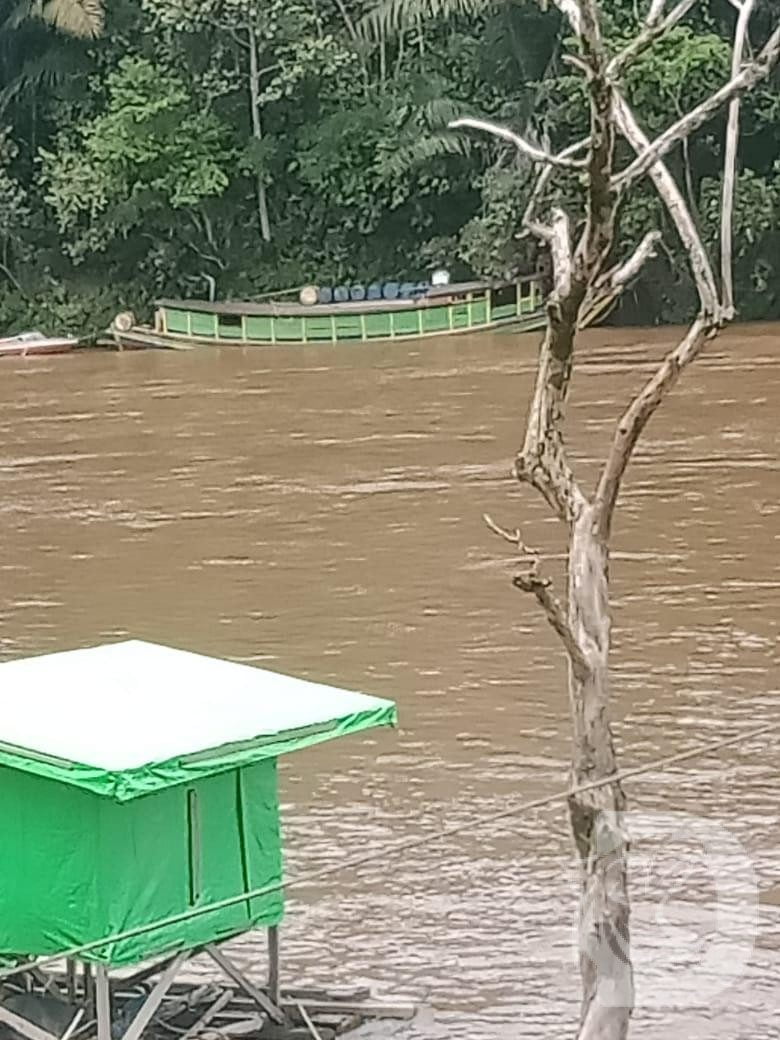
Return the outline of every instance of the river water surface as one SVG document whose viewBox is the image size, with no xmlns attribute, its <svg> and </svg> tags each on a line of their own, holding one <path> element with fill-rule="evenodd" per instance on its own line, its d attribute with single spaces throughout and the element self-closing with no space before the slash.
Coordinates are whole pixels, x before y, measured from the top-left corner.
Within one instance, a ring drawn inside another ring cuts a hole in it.
<svg viewBox="0 0 780 1040">
<path fill-rule="evenodd" d="M 534 374 L 536 338 L 500 334 L 371 347 L 86 354 L 2 361 L 0 473 L 0 651 L 4 659 L 133 636 L 210 653 L 397 699 L 402 726 L 312 749 L 283 761 L 282 782 L 289 873 L 302 874 L 454 823 L 474 821 L 473 829 L 399 859 L 386 859 L 291 892 L 283 941 L 286 980 L 372 986 L 381 996 L 410 998 L 422 1006 L 415 1023 L 375 1027 L 370 1035 L 419 1040 L 571 1037 L 579 1006 L 571 921 L 576 899 L 565 811 L 558 805 L 478 828 L 480 818 L 562 788 L 570 749 L 564 666 L 556 641 L 531 601 L 511 587 L 512 548 L 489 534 L 480 517 L 486 511 L 546 552 L 551 573 L 560 570 L 561 531 L 534 492 L 515 486 L 508 476 Z M 622 765 L 638 764 L 780 718 L 780 463 L 780 326 L 733 328 L 696 365 L 653 421 L 629 472 L 616 525 L 614 553 L 614 716 Z M 677 814 L 670 838 L 637 844 L 635 879 L 638 1008 L 631 1035 L 645 1040 L 780 1037 L 780 765 L 776 742 L 763 738 L 626 784 L 636 811 Z M 596 330 L 585 337 L 571 405 L 570 436 L 582 480 L 590 486 L 621 405 L 671 341 L 672 331 Z M 735 975 L 708 991 L 713 965 L 695 974 L 715 933 L 718 872 L 746 887 L 753 876 L 761 899 L 743 964 L 744 936 L 731 936 L 719 955 Z M 711 868 L 712 835 L 728 836 L 749 860 Z M 243 952 L 262 966 L 262 956 L 245 943 Z"/>
</svg>

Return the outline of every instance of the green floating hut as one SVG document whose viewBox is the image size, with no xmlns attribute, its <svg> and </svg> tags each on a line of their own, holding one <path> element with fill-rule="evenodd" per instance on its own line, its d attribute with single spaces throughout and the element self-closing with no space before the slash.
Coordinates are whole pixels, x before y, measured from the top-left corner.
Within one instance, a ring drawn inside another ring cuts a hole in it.
<svg viewBox="0 0 780 1040">
<path fill-rule="evenodd" d="M 138 640 L 14 661 L 0 665 L 0 829 L 0 956 L 6 961 L 5 976 L 36 959 L 67 955 L 71 998 L 78 964 L 84 978 L 83 997 L 96 1017 L 98 1040 L 110 1040 L 112 1029 L 110 971 L 168 955 L 168 966 L 124 1036 L 135 1040 L 147 1025 L 187 955 L 198 949 L 210 951 L 221 968 L 279 1022 L 278 965 L 273 963 L 277 927 L 283 915 L 283 866 L 276 759 L 320 742 L 397 721 L 393 702 Z M 272 939 L 271 979 L 265 991 L 246 980 L 216 944 L 254 928 L 269 928 Z M 31 1040 L 46 1040 L 49 1035 L 0 1003 L 0 1020 Z"/>
</svg>

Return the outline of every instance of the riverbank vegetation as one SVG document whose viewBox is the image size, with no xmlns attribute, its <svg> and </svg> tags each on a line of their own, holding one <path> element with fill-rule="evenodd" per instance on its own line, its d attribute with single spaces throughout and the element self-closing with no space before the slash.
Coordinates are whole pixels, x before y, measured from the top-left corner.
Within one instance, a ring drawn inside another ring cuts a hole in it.
<svg viewBox="0 0 780 1040">
<path fill-rule="evenodd" d="M 508 276 L 539 263 L 528 240 L 517 237 L 534 173 L 512 146 L 447 126 L 461 114 L 494 119 L 553 149 L 588 132 L 581 77 L 564 59 L 567 30 L 557 9 L 528 0 L 406 0 L 372 18 L 373 0 L 113 0 L 104 8 L 99 0 L 0 0 L 0 331 L 32 326 L 84 331 L 103 327 L 120 308 L 142 313 L 156 295 L 249 296 L 277 287 L 420 274 L 443 262 L 457 275 Z M 744 101 L 735 219 L 735 282 L 739 316 L 749 318 L 780 316 L 780 80 L 777 73 Z M 650 136 L 728 79 L 735 10 L 727 0 L 701 1 L 675 30 L 632 66 L 624 87 Z M 722 111 L 668 157 L 704 238 L 715 244 L 726 115 Z M 671 232 L 622 303 L 622 321 L 678 321 L 697 299 L 684 256 Z M 620 214 L 617 248 L 627 248 L 667 221 L 650 185 L 632 187 Z M 644 14 L 632 0 L 606 2 L 609 45 L 616 49 L 633 34 Z M 778 0 L 759 0 L 752 24 L 761 40 L 780 11 Z"/>
</svg>

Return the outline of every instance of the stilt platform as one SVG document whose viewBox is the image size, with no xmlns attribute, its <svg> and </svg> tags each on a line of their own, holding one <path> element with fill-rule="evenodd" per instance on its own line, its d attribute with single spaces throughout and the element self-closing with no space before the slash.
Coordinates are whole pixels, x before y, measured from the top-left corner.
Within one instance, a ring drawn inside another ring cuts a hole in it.
<svg viewBox="0 0 780 1040">
<path fill-rule="evenodd" d="M 33 967 L 5 979 L 0 987 L 0 1032 L 24 1040 L 162 1040 L 228 1040 L 244 1036 L 253 1040 L 334 1040 L 371 1020 L 412 1018 L 416 1010 L 412 1004 L 376 1000 L 366 987 L 349 991 L 307 987 L 273 989 L 273 970 L 269 983 L 261 986 L 253 983 L 220 946 L 213 944 L 159 961 L 126 975 L 116 974 L 111 979 L 103 968 L 69 963 L 65 969 L 48 973 Z M 206 953 L 219 971 L 213 979 L 202 975 L 180 978 L 187 957 Z"/>
</svg>

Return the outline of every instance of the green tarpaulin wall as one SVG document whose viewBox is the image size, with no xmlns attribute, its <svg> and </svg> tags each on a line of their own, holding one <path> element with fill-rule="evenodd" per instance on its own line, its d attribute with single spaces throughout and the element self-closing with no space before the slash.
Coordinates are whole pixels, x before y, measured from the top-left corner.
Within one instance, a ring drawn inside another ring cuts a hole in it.
<svg viewBox="0 0 780 1040">
<path fill-rule="evenodd" d="M 176 949 L 187 949 L 280 920 L 284 908 L 281 890 L 171 925 L 165 921 L 282 881 L 282 860 L 277 785 L 277 757 L 324 741 L 397 722 L 394 702 L 137 640 L 11 662 L 0 665 L 0 958 L 51 955 L 147 926 L 143 934 L 106 943 L 79 956 L 110 965 L 127 965 Z"/>
<path fill-rule="evenodd" d="M 0 879 L 0 952 L 7 955 L 45 955 L 183 913 L 189 909 L 280 881 L 282 868 L 275 760 L 271 759 L 123 803 L 45 778 L 7 768 L 0 770 Z M 83 958 L 116 966 L 130 964 L 171 949 L 191 947 L 255 927 L 279 923 L 283 912 L 283 897 L 281 891 L 153 931 L 86 954 Z"/>
</svg>

